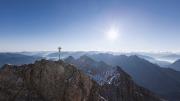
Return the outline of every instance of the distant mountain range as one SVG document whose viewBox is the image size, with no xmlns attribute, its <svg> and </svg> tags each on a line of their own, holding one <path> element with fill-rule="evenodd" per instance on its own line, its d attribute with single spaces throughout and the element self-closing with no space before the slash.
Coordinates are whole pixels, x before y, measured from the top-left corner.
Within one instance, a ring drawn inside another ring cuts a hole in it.
<svg viewBox="0 0 180 101">
<path fill-rule="evenodd" d="M 14 53 L 0 53 L 0 67 L 5 64 L 13 64 L 18 65 L 32 63 L 37 60 L 41 59 L 41 57 L 35 56 L 30 56 Z"/>
<path fill-rule="evenodd" d="M 78 58 L 83 55 L 90 55 L 94 54 L 103 53 L 117 55 L 128 55 L 126 56 L 136 55 L 149 61 L 153 63 L 155 63 L 159 65 L 164 67 L 165 65 L 165 67 L 175 61 L 179 59 L 180 59 L 180 53 L 163 52 L 159 52 L 155 53 L 151 52 L 109 52 L 93 51 L 62 51 L 61 53 L 61 57 L 63 58 L 67 58 L 69 56 L 73 56 L 74 58 Z M 30 56 L 34 56 L 45 57 L 48 59 L 52 59 L 57 60 L 58 56 L 58 52 L 52 51 L 39 51 L 37 52 L 17 52 L 17 54 L 21 54 Z"/>
<path fill-rule="evenodd" d="M 162 56 L 161 58 L 165 60 L 175 61 L 179 59 L 180 59 L 180 55 L 176 54 L 170 54 L 168 55 Z"/>
<path fill-rule="evenodd" d="M 137 55 L 137 56 L 150 62 L 154 64 L 156 64 L 162 67 L 166 67 L 165 68 L 169 66 L 171 63 L 167 61 L 159 60 L 156 59 L 152 57 L 143 55 Z"/>
<path fill-rule="evenodd" d="M 66 51 L 68 52 L 64 51 L 62 52 L 61 53 L 61 58 L 66 58 L 70 56 L 73 56 L 74 58 L 78 58 L 83 55 L 88 55 L 89 53 L 89 55 L 98 53 L 100 52 L 92 51 L 87 52 L 83 51 L 72 52 Z M 46 57 L 51 59 L 52 58 L 58 58 L 58 54 L 60 53 L 57 52 L 53 52 L 55 53 L 51 53 L 46 56 Z"/>
<path fill-rule="evenodd" d="M 111 69 L 117 66 L 117 65 L 121 67 L 124 71 L 128 73 L 137 84 L 144 87 L 161 96 L 164 98 L 168 99 L 171 101 L 179 101 L 180 99 L 180 79 L 179 64 L 179 60 L 178 60 L 172 64 L 168 62 L 166 65 L 166 61 L 161 61 L 162 65 L 159 64 L 157 60 L 147 54 L 147 56 L 143 54 L 141 56 L 140 54 L 134 55 L 130 54 L 126 55 L 117 55 L 119 54 L 114 55 L 109 53 L 105 53 L 95 52 L 91 51 L 93 52 L 62 52 L 62 58 L 64 58 L 66 62 L 73 64 L 79 69 L 89 76 L 94 80 L 98 82 L 96 83 L 102 84 L 102 82 L 106 81 L 106 77 L 112 74 L 112 73 Z M 4 65 L 5 64 L 14 64 L 18 65 L 32 63 L 37 60 L 44 58 L 45 58 L 53 60 L 57 60 L 58 54 L 59 53 L 49 52 L 38 52 L 36 53 L 26 52 L 18 53 L 0 53 L 0 66 Z M 160 55 L 158 56 L 164 56 L 164 54 Z M 160 68 L 162 67 L 167 67 L 165 68 Z"/>
<path fill-rule="evenodd" d="M 153 53 L 149 52 L 138 52 L 133 54 L 137 55 L 141 54 L 140 55 L 148 56 L 152 57 L 157 60 L 164 61 L 173 62 L 179 59 L 180 59 L 180 53 L 176 53 L 166 52 L 159 52 L 155 53 L 151 52 Z"/>
<path fill-rule="evenodd" d="M 176 61 L 172 64 L 170 65 L 169 66 L 169 67 L 178 71 L 180 71 L 180 59 Z"/>
<path fill-rule="evenodd" d="M 121 66 L 123 70 L 124 70 L 133 77 L 133 81 L 134 79 L 136 83 L 158 94 L 163 97 L 168 99 L 171 101 L 179 101 L 180 89 L 180 72 L 175 71 L 171 69 L 166 68 L 162 68 L 157 65 L 151 63 L 144 59 L 140 58 L 137 56 L 130 56 L 120 55 L 102 54 L 93 54 L 95 55 L 91 55 L 88 57 L 86 56 L 82 56 L 87 58 L 82 60 L 90 60 L 95 59 L 93 60 L 99 61 L 103 61 L 109 65 L 116 66 Z M 73 63 L 79 63 L 79 65 L 85 64 L 89 63 L 88 62 L 84 63 L 85 62 L 72 62 Z M 91 63 L 90 61 L 90 64 L 98 64 L 96 63 Z M 85 69 L 88 66 L 84 66 Z M 78 59 L 76 60 L 80 61 L 79 60 L 81 57 Z M 91 57 L 93 59 L 90 59 L 88 58 Z M 102 68 L 102 66 L 98 65 L 101 66 L 98 68 Z M 105 70 L 105 67 L 104 69 L 101 70 Z M 74 65 L 76 65 L 79 66 L 76 64 Z"/>
<path fill-rule="evenodd" d="M 83 71 L 83 72 L 87 74 L 99 83 L 104 82 L 104 80 L 106 76 L 107 72 L 108 73 L 107 71 L 110 71 L 113 67 L 109 65 L 108 65 L 102 61 L 100 61 L 98 62 L 85 55 L 82 56 L 76 59 L 71 56 L 70 56 L 64 60 L 66 62 L 74 65 L 79 69 Z"/>
</svg>

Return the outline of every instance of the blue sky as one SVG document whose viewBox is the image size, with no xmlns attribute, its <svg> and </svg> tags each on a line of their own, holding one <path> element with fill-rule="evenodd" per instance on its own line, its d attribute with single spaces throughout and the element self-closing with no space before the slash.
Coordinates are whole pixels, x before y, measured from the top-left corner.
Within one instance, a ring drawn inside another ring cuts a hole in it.
<svg viewBox="0 0 180 101">
<path fill-rule="evenodd" d="M 179 42 L 180 43 L 180 0 L 0 0 L 0 51 L 49 51 L 56 50 L 58 46 L 62 46 L 63 49 L 69 51 L 114 51 L 165 51 L 180 52 Z M 112 26 L 118 28 L 118 37 L 114 40 L 108 40 L 106 33 L 107 33 Z"/>
</svg>

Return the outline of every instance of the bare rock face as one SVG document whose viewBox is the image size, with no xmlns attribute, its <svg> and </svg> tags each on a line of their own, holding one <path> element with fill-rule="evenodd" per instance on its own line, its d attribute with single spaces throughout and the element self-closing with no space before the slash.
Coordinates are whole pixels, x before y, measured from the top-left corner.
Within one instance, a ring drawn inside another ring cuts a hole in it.
<svg viewBox="0 0 180 101">
<path fill-rule="evenodd" d="M 107 82 L 101 85 L 94 81 L 88 76 L 79 70 L 74 67 L 73 65 L 65 63 L 62 61 L 54 61 L 42 60 L 36 62 L 33 64 L 19 66 L 7 65 L 0 69 L 0 101 L 163 101 L 147 90 L 143 88 L 136 85 L 131 79 L 131 77 L 118 67 L 113 74 L 107 77 Z"/>
<path fill-rule="evenodd" d="M 166 101 L 162 99 L 161 99 L 149 91 L 135 84 L 130 76 L 126 73 L 119 67 L 117 66 L 116 70 L 112 74 L 112 75 L 107 78 L 107 83 L 106 83 L 101 87 L 101 91 L 100 91 L 102 96 L 108 101 Z"/>
<path fill-rule="evenodd" d="M 18 66 L 13 66 L 7 65 L 2 68 L 0 72 L 0 101 L 97 101 L 101 100 L 101 99 L 98 94 L 98 85 L 87 76 L 85 75 L 80 71 L 76 69 L 73 65 L 67 64 L 61 61 L 57 62 L 49 61 L 45 60 L 41 60 L 33 64 Z"/>
</svg>

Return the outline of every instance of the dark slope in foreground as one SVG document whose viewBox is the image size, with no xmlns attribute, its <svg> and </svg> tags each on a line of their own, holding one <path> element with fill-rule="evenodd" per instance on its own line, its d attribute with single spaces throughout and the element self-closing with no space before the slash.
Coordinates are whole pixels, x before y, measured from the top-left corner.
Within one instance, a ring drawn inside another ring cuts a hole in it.
<svg viewBox="0 0 180 101">
<path fill-rule="evenodd" d="M 36 62 L 33 64 L 18 66 L 6 65 L 0 70 L 0 101 L 162 101 L 152 93 L 138 86 L 133 82 L 129 76 L 118 67 L 113 74 L 108 77 L 109 82 L 101 86 L 99 85 L 89 77 L 76 68 L 72 65 L 65 63 L 62 61 L 57 62 L 44 60 Z"/>
</svg>

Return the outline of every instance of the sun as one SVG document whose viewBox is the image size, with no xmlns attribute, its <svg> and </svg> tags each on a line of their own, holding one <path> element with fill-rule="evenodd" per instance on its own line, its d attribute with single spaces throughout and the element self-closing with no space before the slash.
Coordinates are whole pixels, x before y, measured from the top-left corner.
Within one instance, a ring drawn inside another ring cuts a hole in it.
<svg viewBox="0 0 180 101">
<path fill-rule="evenodd" d="M 108 40 L 113 40 L 111 41 L 116 40 L 117 40 L 117 39 L 119 35 L 119 29 L 113 26 L 112 27 L 111 26 L 107 32 L 106 31 L 106 36 Z"/>
</svg>

